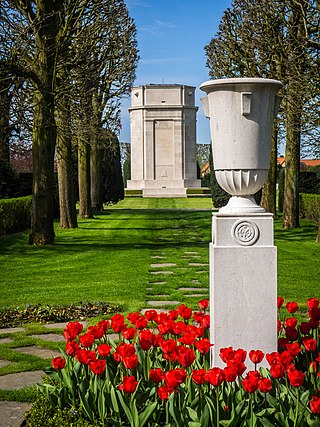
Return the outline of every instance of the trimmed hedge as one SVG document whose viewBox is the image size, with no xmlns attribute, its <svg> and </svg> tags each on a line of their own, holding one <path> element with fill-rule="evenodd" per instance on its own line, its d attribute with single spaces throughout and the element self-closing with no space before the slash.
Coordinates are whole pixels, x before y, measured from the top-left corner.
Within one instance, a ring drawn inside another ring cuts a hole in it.
<svg viewBox="0 0 320 427">
<path fill-rule="evenodd" d="M 309 194 L 303 193 L 301 194 L 300 195 L 300 215 L 304 218 L 306 218 L 315 221 L 318 225 L 318 229 L 317 242 L 320 243 L 320 195 L 318 194 Z"/>
<path fill-rule="evenodd" d="M 316 194 L 309 194 L 304 193 L 300 194 L 300 208 L 301 216 L 315 221 L 318 222 L 320 221 L 320 195 Z"/>
<path fill-rule="evenodd" d="M 31 220 L 32 196 L 27 196 L 25 197 L 16 198 L 10 199 L 4 199 L 0 200 L 0 235 L 8 234 L 24 230 L 30 228 Z"/>
</svg>

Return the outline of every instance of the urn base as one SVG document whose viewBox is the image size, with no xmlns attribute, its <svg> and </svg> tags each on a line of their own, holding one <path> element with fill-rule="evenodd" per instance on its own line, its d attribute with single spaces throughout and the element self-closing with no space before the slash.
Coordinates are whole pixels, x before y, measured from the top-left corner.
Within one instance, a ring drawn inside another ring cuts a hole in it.
<svg viewBox="0 0 320 427">
<path fill-rule="evenodd" d="M 219 209 L 219 213 L 234 214 L 246 214 L 259 213 L 263 213 L 266 211 L 262 207 L 257 204 L 252 196 L 232 196 L 226 206 Z"/>
</svg>

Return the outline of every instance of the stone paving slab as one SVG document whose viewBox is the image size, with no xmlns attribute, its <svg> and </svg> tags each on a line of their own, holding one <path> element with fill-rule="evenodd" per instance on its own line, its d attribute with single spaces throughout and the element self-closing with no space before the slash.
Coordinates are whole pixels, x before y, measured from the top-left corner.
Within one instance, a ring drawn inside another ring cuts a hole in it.
<svg viewBox="0 0 320 427">
<path fill-rule="evenodd" d="M 191 282 L 193 284 L 201 284 L 201 282 L 200 281 L 196 279 L 192 279 Z"/>
<path fill-rule="evenodd" d="M 188 294 L 183 296 L 187 297 L 185 298 L 194 297 L 199 297 L 203 298 L 204 295 L 202 294 Z"/>
<path fill-rule="evenodd" d="M 0 360 L 0 368 L 7 366 L 13 362 L 6 360 Z"/>
<path fill-rule="evenodd" d="M 192 291 L 199 291 L 199 292 L 201 291 L 205 292 L 203 291 L 208 291 L 208 288 L 204 288 L 188 287 L 182 287 L 178 288 L 178 290 L 183 292 Z"/>
<path fill-rule="evenodd" d="M 155 275 L 156 274 L 173 274 L 173 272 L 171 271 L 154 271 L 152 272 L 150 273 Z"/>
<path fill-rule="evenodd" d="M 189 266 L 195 267 L 202 266 L 207 266 L 210 264 L 206 263 L 197 263 L 189 262 Z"/>
<path fill-rule="evenodd" d="M 37 384 L 42 382 L 42 379 L 45 374 L 41 369 L 37 371 L 31 371 L 15 373 L 2 376 L 0 376 L 0 389 L 9 390 L 20 389 L 24 387 L 29 387 Z"/>
<path fill-rule="evenodd" d="M 31 335 L 32 338 L 40 339 L 45 341 L 54 342 L 64 342 L 66 341 L 64 337 L 62 335 L 51 333 L 47 334 L 39 334 Z"/>
<path fill-rule="evenodd" d="M 159 285 L 166 284 L 169 282 L 161 281 L 163 282 L 160 281 L 158 282 L 151 282 L 148 284 L 153 285 Z"/>
<path fill-rule="evenodd" d="M 158 268 L 171 267 L 176 266 L 176 263 L 154 263 L 150 264 L 150 267 L 153 268 Z"/>
<path fill-rule="evenodd" d="M 69 322 L 59 322 L 61 323 L 56 323 L 44 324 L 43 326 L 48 329 L 63 329 L 67 326 L 65 325 Z M 81 320 L 79 322 L 83 325 L 85 329 L 88 325 L 88 321 L 83 320 L 82 322 Z"/>
<path fill-rule="evenodd" d="M 0 401 L 0 427 L 20 427 L 24 419 L 24 413 L 31 409 L 31 404 L 27 403 L 20 402 L 6 401 Z"/>
<path fill-rule="evenodd" d="M 28 347 L 23 347 L 15 348 L 14 350 L 20 353 L 27 355 L 35 356 L 42 359 L 48 359 L 54 357 L 61 356 L 60 352 L 55 351 L 50 349 L 43 348 L 36 346 L 26 346 Z"/>
<path fill-rule="evenodd" d="M 193 255 L 198 255 L 199 253 L 200 252 L 192 251 L 186 251 L 183 253 Z"/>
<path fill-rule="evenodd" d="M 14 327 L 12 328 L 1 328 L 0 330 L 0 334 L 7 334 L 19 332 L 22 332 L 26 329 L 22 327 Z"/>
<path fill-rule="evenodd" d="M 164 259 L 167 257 L 159 255 L 154 255 L 156 256 L 151 256 L 152 259 Z"/>
<path fill-rule="evenodd" d="M 0 344 L 5 344 L 9 343 L 13 341 L 11 338 L 7 337 L 8 338 L 1 338 L 0 340 Z"/>
<path fill-rule="evenodd" d="M 148 304 L 153 306 L 156 307 L 161 307 L 167 305 L 178 305 L 181 303 L 178 301 L 147 301 Z"/>
</svg>

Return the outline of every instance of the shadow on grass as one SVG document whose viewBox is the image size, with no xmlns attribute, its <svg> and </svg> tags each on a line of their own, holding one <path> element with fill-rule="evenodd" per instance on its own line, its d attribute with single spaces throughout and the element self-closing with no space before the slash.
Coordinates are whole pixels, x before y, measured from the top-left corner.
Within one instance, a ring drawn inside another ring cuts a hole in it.
<svg viewBox="0 0 320 427">
<path fill-rule="evenodd" d="M 278 224 L 274 231 L 275 240 L 282 241 L 315 241 L 317 233 L 317 225 L 311 222 L 302 224 L 300 228 L 292 229 L 285 229 L 281 228 Z"/>
</svg>

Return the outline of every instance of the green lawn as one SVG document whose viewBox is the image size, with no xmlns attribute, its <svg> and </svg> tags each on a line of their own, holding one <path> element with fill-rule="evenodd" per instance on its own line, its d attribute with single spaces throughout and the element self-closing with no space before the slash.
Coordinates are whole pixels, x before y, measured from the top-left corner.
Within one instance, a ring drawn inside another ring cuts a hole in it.
<svg viewBox="0 0 320 427">
<path fill-rule="evenodd" d="M 208 287 L 209 273 L 208 266 L 190 267 L 189 262 L 208 264 L 208 245 L 211 239 L 211 200 L 207 198 L 169 199 L 157 199 L 127 198 L 115 206 L 108 206 L 105 211 L 91 220 L 79 220 L 79 228 L 74 230 L 60 230 L 56 224 L 56 240 L 53 246 L 41 248 L 32 247 L 27 244 L 27 234 L 25 233 L 0 238 L 1 297 L 0 309 L 31 304 L 68 304 L 88 300 L 92 301 L 101 300 L 123 306 L 125 310 L 137 310 L 147 306 L 147 301 L 153 299 L 174 300 L 190 304 L 195 308 L 198 297 L 187 297 L 185 292 L 180 292 L 179 287 Z M 320 296 L 319 284 L 320 270 L 320 246 L 315 243 L 316 227 L 312 222 L 302 221 L 302 227 L 297 230 L 283 230 L 278 219 L 275 224 L 275 239 L 278 250 L 278 294 L 289 300 L 296 300 L 301 304 L 309 297 Z M 165 262 L 175 263 L 174 274 L 168 275 L 152 275 L 150 271 L 158 271 L 150 267 L 150 263 L 161 262 L 153 256 L 166 256 Z M 151 285 L 155 280 L 168 282 L 159 287 Z M 195 259 L 188 259 L 188 252 L 196 252 Z"/>
</svg>

